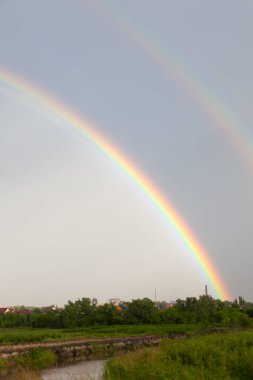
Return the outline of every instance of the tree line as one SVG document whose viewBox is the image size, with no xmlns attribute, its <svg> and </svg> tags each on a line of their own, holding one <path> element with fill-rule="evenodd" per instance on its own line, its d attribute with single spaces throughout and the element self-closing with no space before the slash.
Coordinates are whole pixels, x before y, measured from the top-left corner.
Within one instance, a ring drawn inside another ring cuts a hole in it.
<svg viewBox="0 0 253 380">
<path fill-rule="evenodd" d="M 196 324 L 200 323 L 209 324 L 248 326 L 253 315 L 253 305 L 245 302 L 242 306 L 237 302 L 220 301 L 204 295 L 198 298 L 192 297 L 188 297 L 184 300 L 178 299 L 173 307 L 166 308 L 161 310 L 163 303 L 156 303 L 147 298 L 133 300 L 130 302 L 124 302 L 117 306 L 111 303 L 106 303 L 102 305 L 97 305 L 96 300 L 88 298 L 82 298 L 75 301 L 70 301 L 61 309 L 52 310 L 44 312 L 39 309 L 35 309 L 30 313 L 23 313 L 21 308 L 18 313 L 12 312 L 0 315 L 0 327 L 6 327 L 10 328 L 19 327 L 46 328 L 78 328 L 102 325 L 125 325 L 148 324 Z"/>
</svg>

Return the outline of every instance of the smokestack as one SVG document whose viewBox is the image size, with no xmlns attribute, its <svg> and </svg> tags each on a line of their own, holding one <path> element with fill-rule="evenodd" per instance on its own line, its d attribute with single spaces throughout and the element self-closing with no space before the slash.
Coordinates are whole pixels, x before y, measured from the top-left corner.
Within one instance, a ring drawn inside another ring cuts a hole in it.
<svg viewBox="0 0 253 380">
<path fill-rule="evenodd" d="M 205 284 L 205 296 L 208 296 L 207 284 L 206 286 Z"/>
</svg>

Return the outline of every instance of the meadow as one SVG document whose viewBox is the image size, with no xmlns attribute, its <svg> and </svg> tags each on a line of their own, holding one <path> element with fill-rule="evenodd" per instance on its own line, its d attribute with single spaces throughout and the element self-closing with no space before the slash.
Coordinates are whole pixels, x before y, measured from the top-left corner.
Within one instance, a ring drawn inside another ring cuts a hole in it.
<svg viewBox="0 0 253 380">
<path fill-rule="evenodd" d="M 182 341 L 178 340 L 163 340 L 159 347 L 141 349 L 137 351 L 128 353 L 119 357 L 115 357 L 106 364 L 105 380 L 110 380 L 167 380 L 171 379 L 176 380 L 215 380 L 219 379 L 228 380 L 253 380 L 253 331 L 240 332 L 194 336 L 188 339 Z"/>
<path fill-rule="evenodd" d="M 22 308 L 18 313 L 12 312 L 0 315 L 0 345 L 53 341 L 66 341 L 75 339 L 96 338 L 114 338 L 151 335 L 163 337 L 178 338 L 168 340 L 164 339 L 159 347 L 139 350 L 108 362 L 106 373 L 107 380 L 120 379 L 202 379 L 245 379 L 253 377 L 247 377 L 250 370 L 250 364 L 253 360 L 252 353 L 252 333 L 248 332 L 244 335 L 236 335 L 235 331 L 244 330 L 253 325 L 253 305 L 241 300 L 239 305 L 237 301 L 231 302 L 216 300 L 209 296 L 200 296 L 199 298 L 189 297 L 184 300 L 177 300 L 174 306 L 170 308 L 160 308 L 152 301 L 146 298 L 134 300 L 117 307 L 112 304 L 96 305 L 89 297 L 67 302 L 63 309 L 44 313 L 40 310 L 35 310 L 30 314 L 22 313 Z M 1 375 L 8 372 L 11 366 L 20 370 L 17 375 L 21 380 L 21 372 L 24 371 L 24 379 L 39 377 L 38 371 L 43 368 L 52 366 L 59 359 L 49 350 L 31 347 L 26 355 L 17 356 L 13 364 L 0 357 L 0 369 Z M 105 346 L 106 354 L 112 356 L 110 350 Z M 230 344 L 228 340 L 231 335 L 235 341 Z M 232 377 L 231 368 L 234 374 L 239 373 L 238 377 Z M 222 334 L 232 330 L 234 334 Z M 127 349 L 136 349 L 134 345 Z M 243 349 L 240 351 L 238 341 Z M 234 359 L 237 366 L 230 359 Z"/>
<path fill-rule="evenodd" d="M 113 337 L 156 335 L 176 337 L 178 339 L 164 339 L 158 347 L 140 348 L 112 359 L 106 364 L 105 380 L 146 380 L 171 379 L 175 380 L 182 379 L 199 379 L 216 380 L 221 378 L 225 380 L 236 379 L 240 380 L 253 379 L 253 330 L 223 327 L 203 325 L 187 324 L 183 325 L 142 325 L 120 326 L 99 326 L 91 328 L 85 328 L 68 330 L 38 329 L 0 329 L 1 344 L 32 342 L 36 341 L 65 340 L 76 338 Z M 49 350 L 36 348 L 22 356 L 14 358 L 18 372 L 14 372 L 8 379 L 28 379 L 33 380 L 41 378 L 39 371 L 44 368 L 54 366 L 58 358 Z M 8 365 L 5 359 L 0 359 L 0 370 L 3 374 Z M 180 340 L 180 334 L 185 338 Z"/>
<path fill-rule="evenodd" d="M 214 326 L 208 327 L 208 325 L 200 324 L 199 325 L 193 324 L 174 324 L 168 325 L 137 325 L 103 326 L 89 327 L 70 329 L 51 329 L 43 328 L 39 329 L 27 328 L 0 328 L 0 344 L 13 344 L 33 342 L 40 342 L 56 340 L 65 340 L 87 338 L 96 338 L 119 337 L 131 336 L 158 335 L 185 334 L 191 334 L 194 332 L 200 331 L 206 328 L 215 328 Z"/>
</svg>

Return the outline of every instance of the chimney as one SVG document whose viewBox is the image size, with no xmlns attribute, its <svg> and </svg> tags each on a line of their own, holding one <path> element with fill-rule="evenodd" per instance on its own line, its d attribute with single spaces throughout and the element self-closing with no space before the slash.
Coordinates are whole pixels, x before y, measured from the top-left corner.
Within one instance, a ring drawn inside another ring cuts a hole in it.
<svg viewBox="0 0 253 380">
<path fill-rule="evenodd" d="M 206 286 L 205 284 L 205 296 L 208 296 L 207 284 Z"/>
</svg>

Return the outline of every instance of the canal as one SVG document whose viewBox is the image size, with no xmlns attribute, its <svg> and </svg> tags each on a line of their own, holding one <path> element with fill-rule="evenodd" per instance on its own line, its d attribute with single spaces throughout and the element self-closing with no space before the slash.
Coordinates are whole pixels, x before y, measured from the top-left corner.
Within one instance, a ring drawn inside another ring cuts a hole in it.
<svg viewBox="0 0 253 380">
<path fill-rule="evenodd" d="M 45 370 L 42 373 L 42 379 L 45 380 L 103 380 L 103 374 L 104 370 L 105 360 L 93 360 L 91 361 L 83 361 L 73 365 L 65 367 L 62 367 Z"/>
</svg>

